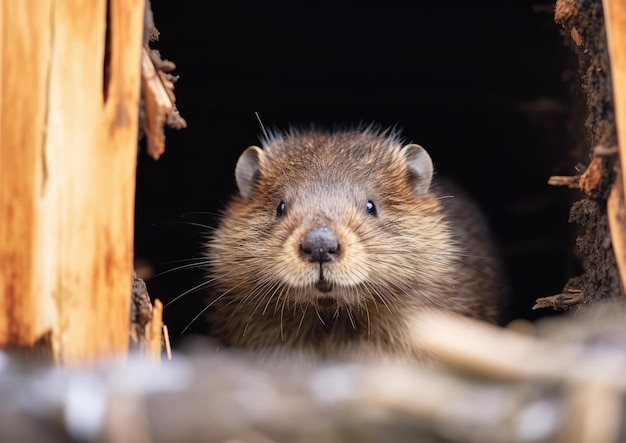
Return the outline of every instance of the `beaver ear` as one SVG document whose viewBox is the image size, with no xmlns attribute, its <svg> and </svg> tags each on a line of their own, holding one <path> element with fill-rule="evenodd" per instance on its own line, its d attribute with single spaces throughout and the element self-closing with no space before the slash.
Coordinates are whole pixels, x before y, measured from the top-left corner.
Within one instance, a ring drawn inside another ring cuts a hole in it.
<svg viewBox="0 0 626 443">
<path fill-rule="evenodd" d="M 431 158 L 425 149 L 419 145 L 415 144 L 408 144 L 402 148 L 402 152 L 404 153 L 407 167 L 410 174 L 410 178 L 414 194 L 417 196 L 427 193 L 433 177 L 433 164 Z"/>
<path fill-rule="evenodd" d="M 260 175 L 260 166 L 264 153 L 258 146 L 250 146 L 242 153 L 237 162 L 235 172 L 236 183 L 240 193 L 245 200 L 250 199 L 253 193 L 254 187 Z"/>
</svg>

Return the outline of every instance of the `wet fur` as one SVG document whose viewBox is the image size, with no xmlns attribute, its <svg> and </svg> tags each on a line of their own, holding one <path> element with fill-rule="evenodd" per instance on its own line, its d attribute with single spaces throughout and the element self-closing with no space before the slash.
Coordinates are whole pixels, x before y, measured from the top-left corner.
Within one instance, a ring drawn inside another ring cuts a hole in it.
<svg viewBox="0 0 626 443">
<path fill-rule="evenodd" d="M 225 345 L 260 350 L 284 347 L 323 356 L 332 356 L 362 348 L 381 355 L 420 355 L 419 347 L 410 336 L 410 324 L 415 314 L 428 309 L 443 309 L 489 321 L 496 320 L 502 287 L 501 270 L 484 221 L 474 206 L 456 190 L 451 193 L 444 183 L 434 184 L 423 194 L 415 195 L 415 179 L 408 169 L 402 141 L 397 134 L 370 128 L 358 128 L 331 132 L 313 130 L 271 134 L 265 141 L 249 197 L 235 195 L 226 208 L 220 223 L 209 242 L 208 253 L 214 286 L 209 315 L 211 333 Z M 333 283 L 333 291 L 324 294 L 314 287 L 320 273 L 319 264 L 308 262 L 301 257 L 300 243 L 306 230 L 319 226 L 329 227 L 336 232 L 341 244 L 341 254 L 337 260 L 325 265 L 325 277 Z M 377 205 L 378 216 L 369 215 L 364 207 L 369 199 Z M 286 215 L 280 219 L 275 211 L 280 201 L 285 201 Z"/>
</svg>

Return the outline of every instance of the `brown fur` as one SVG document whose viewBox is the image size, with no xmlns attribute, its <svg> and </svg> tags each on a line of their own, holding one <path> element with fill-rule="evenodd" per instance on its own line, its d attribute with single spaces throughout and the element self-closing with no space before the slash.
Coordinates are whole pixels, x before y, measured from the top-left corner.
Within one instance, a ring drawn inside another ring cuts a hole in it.
<svg viewBox="0 0 626 443">
<path fill-rule="evenodd" d="M 333 132 L 293 130 L 286 134 L 275 134 L 265 142 L 251 196 L 235 195 L 228 205 L 218 228 L 210 240 L 208 254 L 216 291 L 211 301 L 210 332 L 225 345 L 260 350 L 284 347 L 323 356 L 336 356 L 348 349 L 368 348 L 381 355 L 420 355 L 419 347 L 410 336 L 410 323 L 415 314 L 427 309 L 442 309 L 490 321 L 496 320 L 501 289 L 501 271 L 483 219 L 468 200 L 459 196 L 451 197 L 444 185 L 434 185 L 423 195 L 416 195 L 399 136 L 367 128 Z M 333 283 L 333 291 L 326 293 L 318 291 L 315 286 L 320 274 L 320 265 L 302 259 L 300 247 L 305 231 L 320 226 L 334 230 L 339 238 L 341 253 L 337 260 L 324 264 L 324 277 Z M 368 199 L 376 203 L 379 214 L 372 216 L 364 208 Z M 280 200 L 286 203 L 286 216 L 278 218 L 276 212 Z"/>
</svg>

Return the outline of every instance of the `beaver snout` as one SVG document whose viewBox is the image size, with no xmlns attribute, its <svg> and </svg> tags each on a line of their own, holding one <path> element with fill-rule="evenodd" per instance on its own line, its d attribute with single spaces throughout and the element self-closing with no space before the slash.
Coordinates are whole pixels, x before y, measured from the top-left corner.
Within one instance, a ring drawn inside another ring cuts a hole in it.
<svg viewBox="0 0 626 443">
<path fill-rule="evenodd" d="M 330 229 L 324 227 L 322 228 L 315 228 L 308 231 L 305 235 L 303 240 L 300 245 L 301 254 L 305 260 L 312 262 L 324 263 L 336 260 L 339 254 L 340 248 L 339 242 L 336 233 Z"/>
</svg>

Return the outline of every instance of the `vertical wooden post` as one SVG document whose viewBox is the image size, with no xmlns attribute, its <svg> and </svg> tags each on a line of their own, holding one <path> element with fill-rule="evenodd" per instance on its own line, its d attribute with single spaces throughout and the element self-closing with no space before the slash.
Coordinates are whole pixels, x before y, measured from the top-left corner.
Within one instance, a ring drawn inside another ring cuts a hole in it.
<svg viewBox="0 0 626 443">
<path fill-rule="evenodd" d="M 58 362 L 87 362 L 105 357 L 126 355 L 128 348 L 132 261 L 134 197 L 144 0 L 3 0 L 0 7 L 0 347 L 30 347 L 43 341 L 48 343 L 53 356 Z"/>
<path fill-rule="evenodd" d="M 603 0 L 603 6 L 608 49 L 610 60 L 615 116 L 615 121 L 619 146 L 620 170 L 608 200 L 607 213 L 610 225 L 611 236 L 615 255 L 618 266 L 623 287 L 626 287 L 626 211 L 624 197 L 624 190 L 626 190 L 626 2 L 622 0 Z"/>
<path fill-rule="evenodd" d="M 51 299 L 40 297 L 42 275 L 41 268 L 38 264 L 39 237 L 37 217 L 44 173 L 42 163 L 42 147 L 45 131 L 47 84 L 49 74 L 51 35 L 50 17 L 52 1 L 27 0 L 21 4 L 17 1 L 0 1 L 0 292 L 0 346 L 15 345 L 31 345 L 51 328 L 53 313 L 50 305 Z"/>
</svg>

